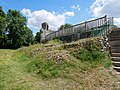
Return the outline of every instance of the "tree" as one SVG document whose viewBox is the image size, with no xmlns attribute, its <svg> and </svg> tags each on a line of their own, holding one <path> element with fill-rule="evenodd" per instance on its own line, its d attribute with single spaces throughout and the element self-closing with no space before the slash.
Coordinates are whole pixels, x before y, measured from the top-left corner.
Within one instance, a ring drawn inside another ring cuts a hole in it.
<svg viewBox="0 0 120 90">
<path fill-rule="evenodd" d="M 61 30 L 72 27 L 72 25 L 67 23 L 65 24 L 60 26 L 58 30 Z"/>
<path fill-rule="evenodd" d="M 10 47 L 11 48 L 18 48 L 24 45 L 28 45 L 32 43 L 33 41 L 33 36 L 32 31 L 28 28 L 26 24 L 27 20 L 26 17 L 23 16 L 20 12 L 21 11 L 13 10 L 9 10 L 7 13 L 7 29 L 6 27 L 8 39 L 8 44 Z"/>
<path fill-rule="evenodd" d="M 41 32 L 37 32 L 35 38 L 35 42 L 41 43 L 40 42 L 40 40 Z"/>
<path fill-rule="evenodd" d="M 24 34 L 23 38 L 25 39 L 23 43 L 24 47 L 25 46 L 28 45 L 26 46 L 33 44 L 34 40 L 34 37 L 32 31 L 27 27 L 25 27 L 24 33 L 23 36 Z"/>
<path fill-rule="evenodd" d="M 5 32 L 6 24 L 6 15 L 2 9 L 1 5 L 0 8 L 0 48 L 1 48 L 7 43 L 5 42 L 7 37 L 6 36 Z"/>
</svg>

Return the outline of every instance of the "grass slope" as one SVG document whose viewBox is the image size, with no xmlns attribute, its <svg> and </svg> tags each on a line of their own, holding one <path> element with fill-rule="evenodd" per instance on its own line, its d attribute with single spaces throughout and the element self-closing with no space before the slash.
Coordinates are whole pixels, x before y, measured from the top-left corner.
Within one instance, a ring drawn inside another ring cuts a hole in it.
<svg viewBox="0 0 120 90">
<path fill-rule="evenodd" d="M 71 90 L 119 90 L 120 88 L 120 84 L 118 80 L 113 76 L 112 76 L 110 68 L 111 68 L 111 63 L 109 59 L 108 54 L 107 52 L 103 53 L 100 52 L 100 46 L 98 42 L 99 38 L 93 38 L 91 39 L 84 39 L 79 41 L 66 44 L 62 44 L 60 41 L 54 40 L 56 41 L 51 41 L 46 44 L 41 44 L 33 45 L 29 47 L 24 47 L 17 50 L 0 50 L 0 90 L 64 90 L 62 89 Z"/>
</svg>

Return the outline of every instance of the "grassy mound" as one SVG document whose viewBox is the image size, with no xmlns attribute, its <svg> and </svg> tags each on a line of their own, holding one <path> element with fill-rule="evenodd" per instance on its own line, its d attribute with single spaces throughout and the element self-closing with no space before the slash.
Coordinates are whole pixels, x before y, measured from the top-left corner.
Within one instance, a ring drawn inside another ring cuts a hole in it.
<svg viewBox="0 0 120 90">
<path fill-rule="evenodd" d="M 21 56 L 19 55 L 21 59 L 21 57 L 24 58 L 19 60 L 29 60 L 29 62 L 26 67 L 28 70 L 28 72 L 35 73 L 39 76 L 43 78 L 44 79 L 50 79 L 59 77 L 63 78 L 70 77 L 69 75 L 73 74 L 74 73 L 78 73 L 86 72 L 99 67 L 100 65 L 104 65 L 104 66 L 108 67 L 111 65 L 110 61 L 108 57 L 105 57 L 105 55 L 108 56 L 108 54 L 107 53 L 103 53 L 100 51 L 99 38 L 93 38 L 89 39 L 85 39 L 75 42 L 64 44 L 62 44 L 59 40 L 57 43 L 57 40 L 53 41 L 55 40 L 50 41 L 46 44 L 40 45 L 35 45 L 31 46 L 28 48 L 23 47 L 17 51 L 23 54 Z M 52 45 L 51 43 L 52 41 Z M 73 78 L 74 80 L 74 77 Z"/>
</svg>

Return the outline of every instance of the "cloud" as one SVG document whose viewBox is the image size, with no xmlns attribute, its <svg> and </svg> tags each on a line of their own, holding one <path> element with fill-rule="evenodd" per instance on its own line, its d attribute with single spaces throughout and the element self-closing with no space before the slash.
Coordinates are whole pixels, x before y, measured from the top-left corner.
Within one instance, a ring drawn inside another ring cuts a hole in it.
<svg viewBox="0 0 120 90">
<path fill-rule="evenodd" d="M 66 12 L 62 14 L 65 16 L 74 16 L 74 12 Z"/>
<path fill-rule="evenodd" d="M 31 15 L 31 10 L 29 9 L 24 9 L 26 8 L 22 9 L 21 13 L 24 15 L 28 17 L 31 17 L 32 13 Z"/>
<path fill-rule="evenodd" d="M 120 18 L 114 18 L 114 23 L 118 26 L 120 27 Z"/>
<path fill-rule="evenodd" d="M 78 5 L 74 5 L 70 8 L 77 9 L 79 11 L 80 10 L 80 6 Z"/>
<path fill-rule="evenodd" d="M 41 27 L 41 23 L 46 22 L 47 22 L 50 28 L 50 29 L 55 30 L 57 30 L 59 26 L 65 23 L 66 18 L 73 16 L 74 16 L 74 12 L 67 12 L 67 11 L 62 14 L 58 14 L 54 11 L 51 12 L 44 10 L 33 11 L 33 12 L 29 9 L 25 9 L 25 8 L 21 10 L 21 13 L 25 16 L 26 16 L 28 20 L 27 24 L 29 28 L 34 29 L 38 29 L 38 31 Z"/>
<path fill-rule="evenodd" d="M 99 17 L 104 15 L 108 15 L 110 18 L 111 16 L 114 17 L 115 24 L 119 26 L 120 26 L 120 9 L 119 11 L 120 5 L 120 0 L 96 0 L 90 7 L 92 15 L 95 17 Z"/>
</svg>

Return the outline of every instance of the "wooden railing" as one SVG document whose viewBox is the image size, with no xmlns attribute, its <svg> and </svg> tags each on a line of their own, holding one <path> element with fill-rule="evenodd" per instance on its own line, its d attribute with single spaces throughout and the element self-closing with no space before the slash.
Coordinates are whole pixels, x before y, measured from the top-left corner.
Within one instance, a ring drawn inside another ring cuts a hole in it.
<svg viewBox="0 0 120 90">
<path fill-rule="evenodd" d="M 51 40 L 56 38 L 60 38 L 59 39 L 64 37 L 67 36 L 65 37 L 72 35 L 70 36 L 75 35 L 76 35 L 76 38 L 80 39 L 80 35 L 79 37 L 77 34 L 81 35 L 81 34 L 86 32 L 86 36 L 84 36 L 84 38 L 91 37 L 93 37 L 99 35 L 98 33 L 101 31 L 99 30 L 101 30 L 105 29 L 104 30 L 103 32 L 108 33 L 105 31 L 109 31 L 107 29 L 109 28 L 106 27 L 108 24 L 107 16 L 106 15 L 103 17 L 88 21 L 75 25 L 72 26 L 72 27 L 65 29 L 54 32 L 49 34 L 45 36 L 45 39 L 46 41 Z M 99 32 L 96 34 L 96 32 L 94 32 L 98 30 Z M 87 35 L 87 33 L 89 34 L 91 35 Z M 89 32 L 91 33 L 88 33 Z"/>
</svg>

